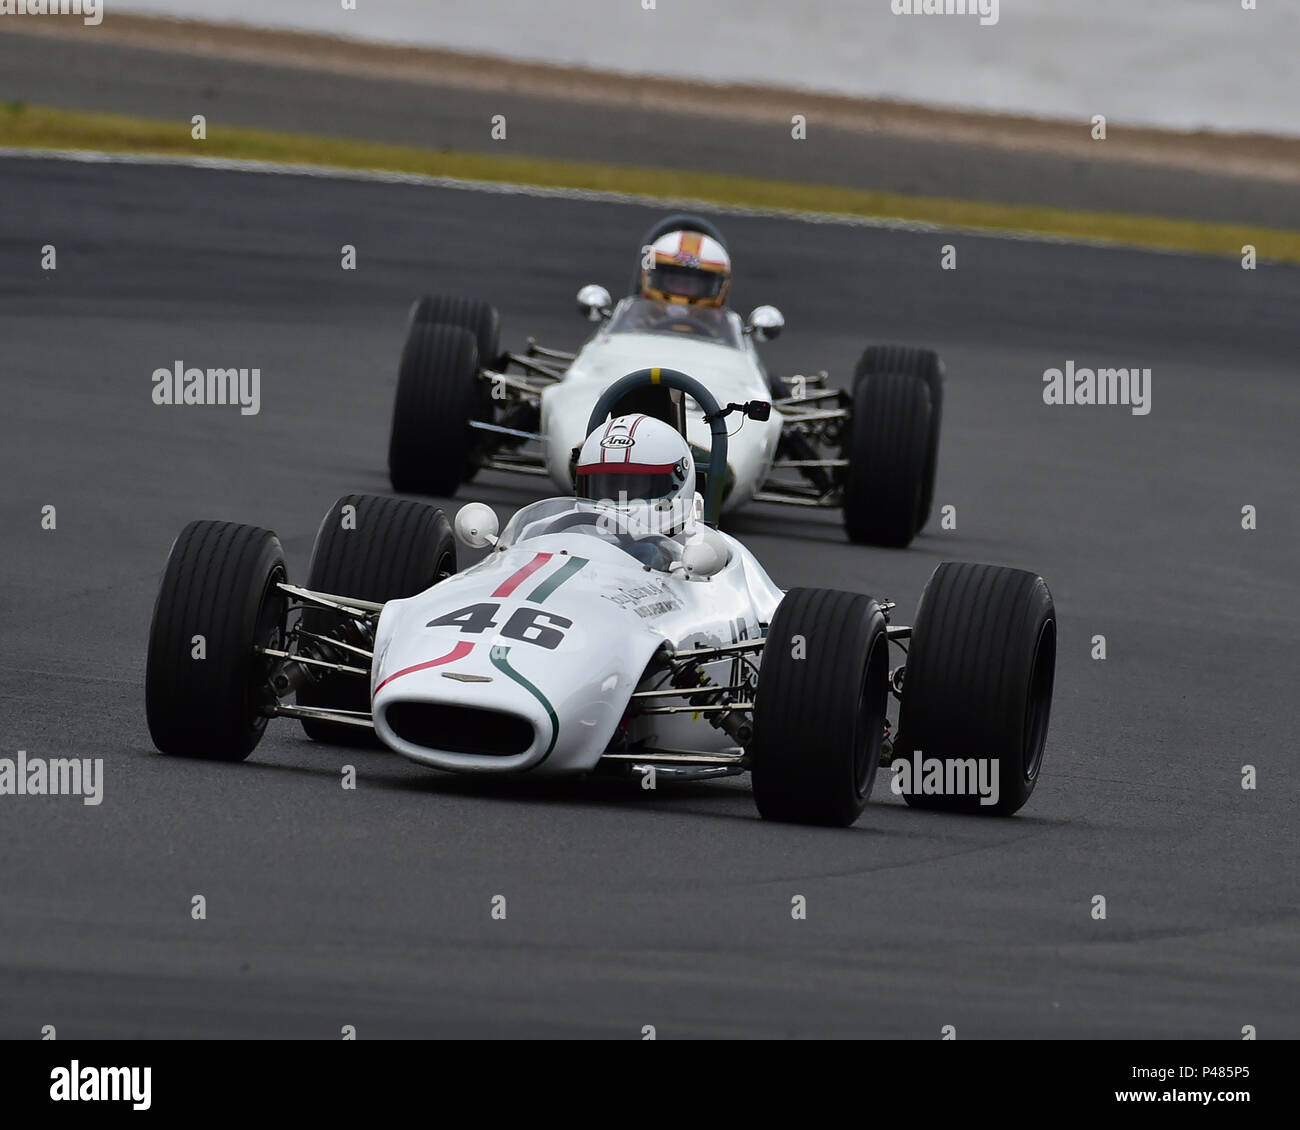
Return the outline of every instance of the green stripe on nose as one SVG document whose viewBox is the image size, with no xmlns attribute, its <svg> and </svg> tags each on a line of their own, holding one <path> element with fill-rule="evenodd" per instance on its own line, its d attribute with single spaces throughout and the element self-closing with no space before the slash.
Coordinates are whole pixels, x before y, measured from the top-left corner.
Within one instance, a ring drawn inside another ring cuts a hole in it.
<svg viewBox="0 0 1300 1130">
<path fill-rule="evenodd" d="M 532 591 L 527 598 L 531 602 L 543 603 L 554 591 L 585 566 L 589 559 L 574 556 L 552 574 Z"/>
</svg>

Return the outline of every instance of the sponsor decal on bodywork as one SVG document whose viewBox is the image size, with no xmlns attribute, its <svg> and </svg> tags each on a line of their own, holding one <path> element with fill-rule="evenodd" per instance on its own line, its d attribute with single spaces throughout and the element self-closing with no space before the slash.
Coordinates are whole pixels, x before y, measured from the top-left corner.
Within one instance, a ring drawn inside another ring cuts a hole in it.
<svg viewBox="0 0 1300 1130">
<path fill-rule="evenodd" d="M 646 583 L 631 587 L 620 587 L 614 590 L 601 593 L 601 597 L 614 603 L 620 607 L 630 609 L 643 619 L 680 609 L 682 605 L 663 582 L 646 581 Z"/>
</svg>

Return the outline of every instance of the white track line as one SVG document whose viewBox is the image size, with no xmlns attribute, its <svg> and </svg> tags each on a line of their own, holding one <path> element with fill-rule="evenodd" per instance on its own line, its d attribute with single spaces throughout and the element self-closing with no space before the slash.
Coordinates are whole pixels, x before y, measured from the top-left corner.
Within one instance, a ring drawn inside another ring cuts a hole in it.
<svg viewBox="0 0 1300 1130">
<path fill-rule="evenodd" d="M 960 234 L 974 237 L 1036 243 L 1140 251 L 1144 253 L 1177 256 L 1215 256 L 1205 252 L 1154 247 L 1096 238 L 1070 237 L 993 228 L 942 225 L 927 222 L 795 209 L 778 209 L 722 204 L 714 201 L 551 186 L 316 165 L 279 163 L 240 159 L 120 153 L 85 150 L 50 150 L 0 146 L 0 158 L 59 160 L 90 164 L 116 164 L 146 166 L 174 166 L 211 170 L 406 185 L 486 193 L 695 210 L 738 216 L 922 233 Z"/>
</svg>

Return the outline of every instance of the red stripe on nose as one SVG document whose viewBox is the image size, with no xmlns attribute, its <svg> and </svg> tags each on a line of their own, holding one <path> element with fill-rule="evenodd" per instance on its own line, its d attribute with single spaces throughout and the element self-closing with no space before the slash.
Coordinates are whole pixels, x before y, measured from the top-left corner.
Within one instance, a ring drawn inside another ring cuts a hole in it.
<svg viewBox="0 0 1300 1130">
<path fill-rule="evenodd" d="M 439 658 L 399 670 L 386 678 L 375 689 L 375 695 L 386 685 L 396 679 L 408 674 L 456 661 L 468 655 L 472 651 L 474 644 L 463 641 L 457 643 L 451 652 Z"/>
<path fill-rule="evenodd" d="M 538 553 L 534 559 L 503 582 L 491 595 L 495 597 L 508 597 L 529 577 L 545 565 L 553 555 L 549 553 Z"/>
</svg>

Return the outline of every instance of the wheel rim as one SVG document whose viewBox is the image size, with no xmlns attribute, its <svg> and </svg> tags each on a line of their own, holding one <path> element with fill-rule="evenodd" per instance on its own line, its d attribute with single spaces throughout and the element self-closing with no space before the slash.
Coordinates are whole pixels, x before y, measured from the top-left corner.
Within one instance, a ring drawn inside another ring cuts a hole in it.
<svg viewBox="0 0 1300 1130">
<path fill-rule="evenodd" d="M 1041 767 L 1046 739 L 1054 681 L 1054 672 L 1056 635 L 1054 619 L 1049 618 L 1043 624 L 1036 642 L 1031 670 L 1024 729 L 1025 739 L 1022 757 L 1023 773 L 1026 782 L 1034 781 Z"/>
<path fill-rule="evenodd" d="M 276 565 L 268 577 L 259 605 L 255 620 L 252 646 L 278 648 L 284 632 L 287 603 L 277 585 L 287 579 L 283 565 Z M 260 708 L 270 670 L 276 660 L 255 653 L 249 676 L 248 697 L 251 727 L 256 733 L 265 728 L 268 718 Z"/>
<path fill-rule="evenodd" d="M 859 697 L 856 725 L 854 764 L 854 781 L 857 794 L 860 798 L 866 795 L 873 780 L 874 769 L 878 766 L 883 739 L 884 719 L 887 696 L 887 671 L 888 655 L 886 634 L 882 632 L 876 635 L 864 669 L 864 675 Z"/>
<path fill-rule="evenodd" d="M 434 584 L 437 584 L 453 575 L 455 571 L 453 553 L 449 550 L 440 557 L 435 568 L 434 580 Z"/>
</svg>

